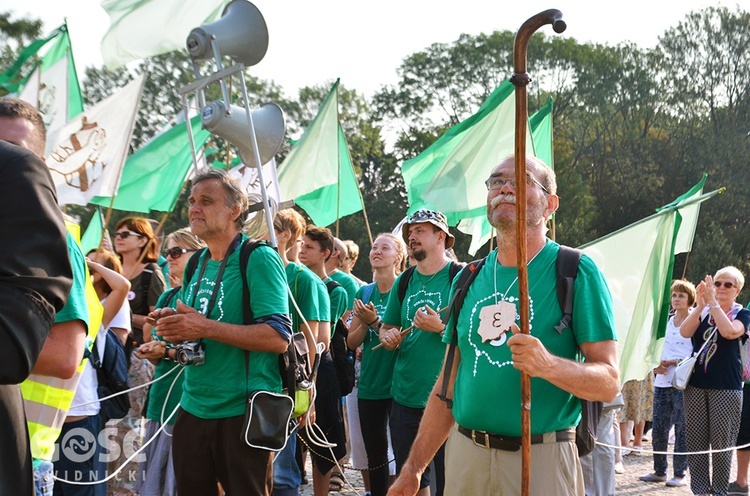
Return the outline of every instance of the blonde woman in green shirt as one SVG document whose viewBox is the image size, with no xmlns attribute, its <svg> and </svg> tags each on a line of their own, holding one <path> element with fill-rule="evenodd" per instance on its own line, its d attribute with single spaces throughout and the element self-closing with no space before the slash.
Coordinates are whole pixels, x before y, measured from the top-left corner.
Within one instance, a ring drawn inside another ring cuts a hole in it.
<svg viewBox="0 0 750 496">
<path fill-rule="evenodd" d="M 348 338 L 348 348 L 355 349 L 364 343 L 362 354 L 362 363 L 358 387 L 358 405 L 362 435 L 367 455 L 371 495 L 376 496 L 385 496 L 389 485 L 389 443 L 387 433 L 392 397 L 390 392 L 396 353 L 384 348 L 372 351 L 372 348 L 380 343 L 378 333 L 381 317 L 385 310 L 389 293 L 397 276 L 404 270 L 407 256 L 405 242 L 392 234 L 387 233 L 378 235 L 373 244 L 369 257 L 374 274 L 374 282 L 359 289 L 354 300 L 353 317 Z"/>
</svg>

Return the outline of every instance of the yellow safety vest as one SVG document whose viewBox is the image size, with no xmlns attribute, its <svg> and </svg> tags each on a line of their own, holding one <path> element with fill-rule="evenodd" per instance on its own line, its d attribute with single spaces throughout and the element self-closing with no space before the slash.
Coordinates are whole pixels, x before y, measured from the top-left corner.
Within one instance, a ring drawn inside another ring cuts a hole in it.
<svg viewBox="0 0 750 496">
<path fill-rule="evenodd" d="M 32 455 L 33 459 L 52 460 L 56 441 L 60 434 L 65 419 L 74 397 L 77 386 L 88 359 L 83 359 L 72 378 L 64 380 L 54 377 L 32 374 L 20 385 L 24 401 L 29 432 Z M 87 266 L 85 271 L 86 279 L 85 296 L 89 314 L 88 331 L 86 346 L 90 350 L 101 325 L 103 309 L 92 283 Z M 79 236 L 80 230 L 72 229 L 70 224 L 66 222 L 66 226 L 76 241 L 80 243 Z"/>
</svg>

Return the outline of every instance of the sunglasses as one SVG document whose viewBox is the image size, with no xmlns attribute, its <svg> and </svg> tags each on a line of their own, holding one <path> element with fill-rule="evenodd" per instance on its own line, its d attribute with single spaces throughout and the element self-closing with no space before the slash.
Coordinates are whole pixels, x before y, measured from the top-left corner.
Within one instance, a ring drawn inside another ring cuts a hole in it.
<svg viewBox="0 0 750 496">
<path fill-rule="evenodd" d="M 173 247 L 164 251 L 165 258 L 171 256 L 172 259 L 178 259 L 185 253 L 198 251 L 194 249 L 186 249 L 178 247 Z"/>
<path fill-rule="evenodd" d="M 735 285 L 731 282 L 728 282 L 714 281 L 714 285 L 716 288 L 720 288 L 723 285 L 725 289 L 730 289 Z"/>
<path fill-rule="evenodd" d="M 113 235 L 114 238 L 126 239 L 131 236 L 142 237 L 143 235 L 139 233 L 131 231 L 124 231 L 120 232 L 115 232 Z"/>
</svg>

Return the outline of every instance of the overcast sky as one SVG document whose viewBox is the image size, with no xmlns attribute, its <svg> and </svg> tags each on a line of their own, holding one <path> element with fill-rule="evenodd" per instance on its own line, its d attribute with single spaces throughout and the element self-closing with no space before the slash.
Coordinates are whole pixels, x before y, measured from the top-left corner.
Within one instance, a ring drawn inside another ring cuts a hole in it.
<svg viewBox="0 0 750 496">
<path fill-rule="evenodd" d="M 273 80 L 283 87 L 288 96 L 295 96 L 300 87 L 331 82 L 339 77 L 346 88 L 359 90 L 369 97 L 384 84 L 394 84 L 397 80 L 396 69 L 405 57 L 436 42 L 450 43 L 462 33 L 474 35 L 505 29 L 516 31 L 524 21 L 538 12 L 551 8 L 560 9 L 569 28 L 562 36 L 572 37 L 581 42 L 587 41 L 614 44 L 628 40 L 644 47 L 653 47 L 666 29 L 677 25 L 689 11 L 720 5 L 750 11 L 750 0 L 634 0 L 616 3 L 600 0 L 569 0 L 510 2 L 479 0 L 438 1 L 382 0 L 375 2 L 343 0 L 253 0 L 266 19 L 269 31 L 269 48 L 264 60 L 249 70 L 253 75 Z M 12 11 L 17 15 L 43 19 L 45 34 L 60 25 L 67 16 L 77 66 L 82 77 L 84 67 L 103 65 L 98 45 L 109 26 L 109 19 L 98 0 L 0 0 L 0 11 Z M 550 26 L 541 29 L 554 36 Z"/>
</svg>

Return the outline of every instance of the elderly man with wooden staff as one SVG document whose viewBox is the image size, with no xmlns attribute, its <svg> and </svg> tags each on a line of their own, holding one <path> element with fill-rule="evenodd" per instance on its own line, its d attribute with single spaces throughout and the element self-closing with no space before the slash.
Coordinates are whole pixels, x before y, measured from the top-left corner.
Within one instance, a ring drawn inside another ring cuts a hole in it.
<svg viewBox="0 0 750 496">
<path fill-rule="evenodd" d="M 461 310 L 448 321 L 443 342 L 450 343 L 453 333 L 457 332 L 458 344 L 450 370 L 444 369 L 429 399 L 414 445 L 399 478 L 388 494 L 413 496 L 419 488 L 419 477 L 434 453 L 446 439 L 446 495 L 471 494 L 522 495 L 521 406 L 520 371 L 531 376 L 531 401 L 530 452 L 531 458 L 530 495 L 584 495 L 584 484 L 576 447 L 574 429 L 580 418 L 580 399 L 611 401 L 619 390 L 617 357 L 611 296 L 601 273 L 589 257 L 582 255 L 575 283 L 571 326 L 559 331 L 555 329 L 562 317 L 556 290 L 556 262 L 560 246 L 546 237 L 546 222 L 559 206 L 554 171 L 532 156 L 526 160 L 524 185 L 528 187 L 526 203 L 527 259 L 529 275 L 530 335 L 521 334 L 518 325 L 519 282 L 517 274 L 516 197 L 517 183 L 514 176 L 514 161 L 511 156 L 494 168 L 488 180 L 487 212 L 489 221 L 497 230 L 497 249 L 490 253 L 466 292 Z M 446 402 L 440 398 L 444 374 L 450 374 L 447 389 Z M 579 347 L 585 357 L 585 362 L 575 361 Z"/>
</svg>

